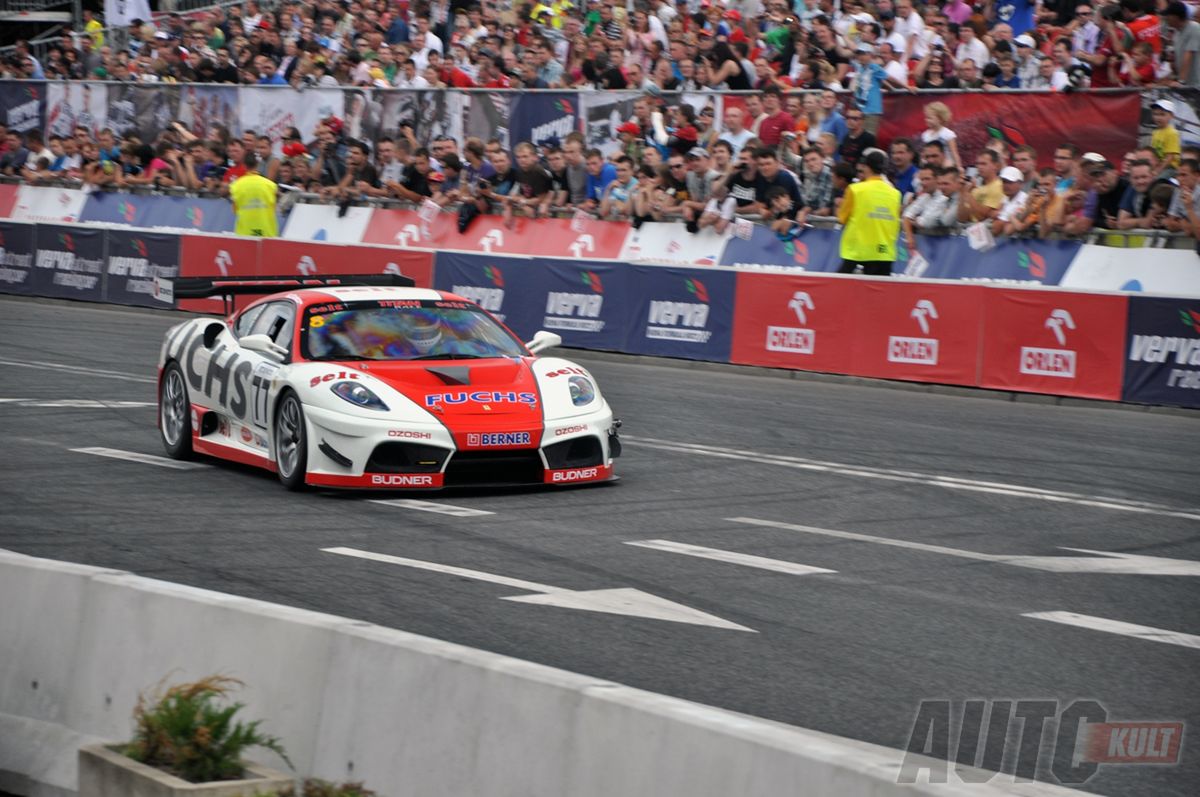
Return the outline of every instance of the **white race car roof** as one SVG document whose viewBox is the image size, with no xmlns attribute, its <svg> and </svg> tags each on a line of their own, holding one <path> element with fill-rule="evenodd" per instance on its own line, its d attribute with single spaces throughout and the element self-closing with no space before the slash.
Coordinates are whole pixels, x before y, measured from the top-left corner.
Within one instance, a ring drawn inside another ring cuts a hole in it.
<svg viewBox="0 0 1200 797">
<path fill-rule="evenodd" d="M 371 299 L 394 300 L 407 300 L 430 301 L 443 299 L 441 292 L 430 289 L 398 287 L 349 286 L 347 287 L 321 287 L 314 292 L 327 296 L 331 296 L 342 301 L 347 301 Z"/>
</svg>

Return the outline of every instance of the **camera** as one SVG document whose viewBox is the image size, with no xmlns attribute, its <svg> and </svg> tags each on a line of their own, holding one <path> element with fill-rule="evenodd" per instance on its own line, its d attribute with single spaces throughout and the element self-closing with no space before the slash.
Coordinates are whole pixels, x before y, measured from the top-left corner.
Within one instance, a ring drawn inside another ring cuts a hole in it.
<svg viewBox="0 0 1200 797">
<path fill-rule="evenodd" d="M 481 190 L 490 190 L 492 186 L 491 181 L 484 179 L 479 181 L 478 185 Z"/>
</svg>

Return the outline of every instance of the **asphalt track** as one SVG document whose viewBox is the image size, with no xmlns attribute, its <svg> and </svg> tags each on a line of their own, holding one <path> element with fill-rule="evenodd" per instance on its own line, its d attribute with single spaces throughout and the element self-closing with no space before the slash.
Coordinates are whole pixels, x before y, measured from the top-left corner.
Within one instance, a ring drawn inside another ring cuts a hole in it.
<svg viewBox="0 0 1200 797">
<path fill-rule="evenodd" d="M 179 317 L 127 309 L 0 299 L 0 549 L 100 566 L 369 621 L 788 723 L 903 749 L 922 699 L 1098 700 L 1112 720 L 1175 720 L 1187 723 L 1181 765 L 1104 766 L 1083 788 L 1105 794 L 1192 795 L 1200 778 L 1195 729 L 1200 728 L 1200 596 L 1194 576 L 1066 571 L 1043 557 L 1088 559 L 1074 569 L 1096 569 L 1099 556 L 1064 547 L 1200 562 L 1200 417 L 992 400 L 677 367 L 572 352 L 597 375 L 628 436 L 616 485 L 574 490 L 409 494 L 286 493 L 270 473 L 214 462 L 186 471 L 72 451 L 96 447 L 161 456 L 154 420 L 154 365 L 162 334 Z M 346 548 L 574 590 L 633 588 L 754 632 L 503 600 L 529 591 L 471 576 L 329 553 L 327 548 Z M 1177 633 L 1173 636 L 1114 633 L 1126 627 L 1083 628 L 1024 615 L 1061 611 Z M 1193 565 L 1127 558 L 1131 569 L 1187 569 Z M 435 503 L 436 509 L 373 503 L 370 498 L 417 498 Z M 761 560 L 719 561 L 683 545 L 748 555 Z M 493 514 L 443 515 L 446 506 Z"/>
</svg>

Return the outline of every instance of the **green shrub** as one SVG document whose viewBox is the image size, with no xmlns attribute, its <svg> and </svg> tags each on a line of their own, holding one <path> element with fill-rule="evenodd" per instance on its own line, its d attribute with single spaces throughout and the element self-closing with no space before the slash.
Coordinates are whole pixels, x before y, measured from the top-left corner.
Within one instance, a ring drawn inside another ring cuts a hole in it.
<svg viewBox="0 0 1200 797">
<path fill-rule="evenodd" d="M 235 688 L 243 685 L 239 680 L 223 676 L 210 676 L 195 682 L 174 685 L 163 691 L 161 683 L 153 696 L 140 695 L 134 711 L 135 736 L 121 751 L 134 760 L 166 771 L 190 782 L 206 782 L 241 778 L 243 774 L 241 757 L 246 748 L 262 747 L 273 751 L 291 765 L 278 739 L 259 732 L 260 721 L 242 723 L 233 719 L 244 704 L 228 701 L 227 696 Z"/>
<path fill-rule="evenodd" d="M 304 780 L 301 797 L 376 797 L 376 792 L 366 789 L 361 782 L 348 782 L 340 784 L 334 784 L 320 779 L 313 778 Z M 266 794 L 256 794 L 255 797 L 295 797 L 295 791 L 289 788 L 283 791 Z"/>
</svg>

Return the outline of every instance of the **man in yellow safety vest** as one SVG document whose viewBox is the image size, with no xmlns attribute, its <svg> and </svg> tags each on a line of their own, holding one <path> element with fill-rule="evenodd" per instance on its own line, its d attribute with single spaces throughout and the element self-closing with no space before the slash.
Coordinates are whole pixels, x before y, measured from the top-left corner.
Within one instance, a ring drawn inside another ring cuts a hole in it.
<svg viewBox="0 0 1200 797">
<path fill-rule="evenodd" d="M 276 212 L 277 184 L 258 173 L 258 158 L 253 152 L 247 151 L 242 161 L 247 171 L 231 183 L 229 193 L 236 215 L 235 232 L 240 235 L 263 237 L 278 237 L 278 224 Z"/>
<path fill-rule="evenodd" d="M 858 163 L 859 181 L 848 186 L 837 216 L 843 227 L 841 236 L 840 253 L 843 260 L 838 273 L 853 273 L 860 265 L 865 275 L 890 276 L 897 256 L 896 245 L 899 233 L 901 196 L 899 191 L 882 178 L 887 162 L 887 155 L 878 149 L 867 153 Z"/>
</svg>

